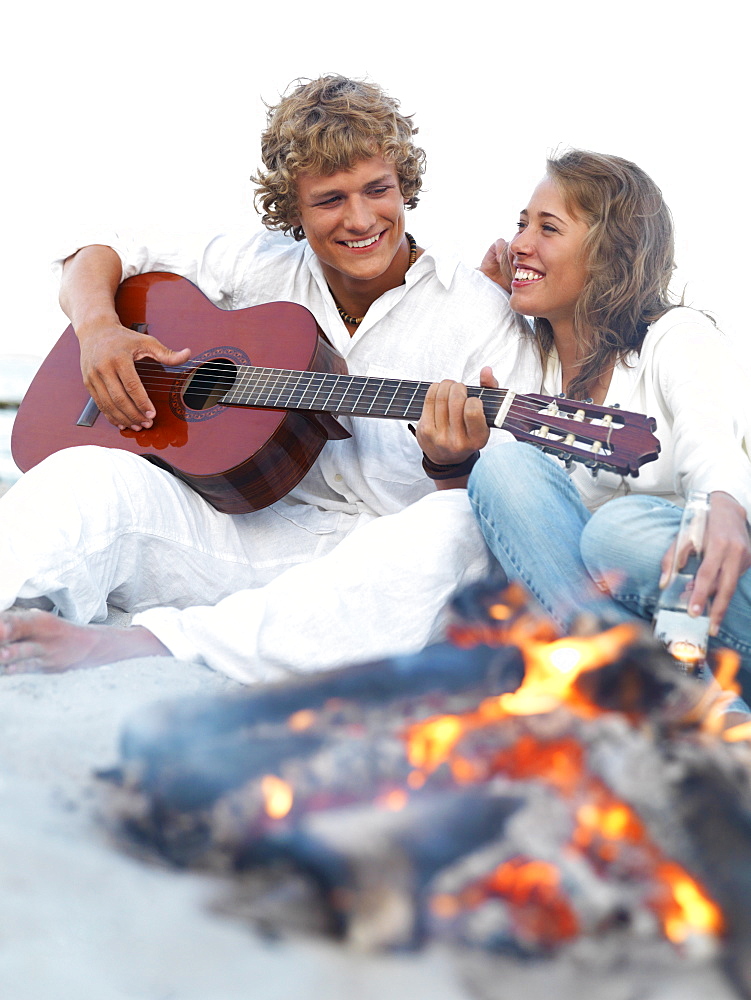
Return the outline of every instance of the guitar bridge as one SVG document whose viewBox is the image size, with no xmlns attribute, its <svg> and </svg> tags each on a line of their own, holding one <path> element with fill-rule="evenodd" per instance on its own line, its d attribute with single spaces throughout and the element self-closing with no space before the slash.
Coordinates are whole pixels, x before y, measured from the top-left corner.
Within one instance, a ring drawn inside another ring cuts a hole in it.
<svg viewBox="0 0 751 1000">
<path fill-rule="evenodd" d="M 85 427 L 92 427 L 101 412 L 92 397 L 89 399 L 76 422 L 76 426 Z"/>
</svg>

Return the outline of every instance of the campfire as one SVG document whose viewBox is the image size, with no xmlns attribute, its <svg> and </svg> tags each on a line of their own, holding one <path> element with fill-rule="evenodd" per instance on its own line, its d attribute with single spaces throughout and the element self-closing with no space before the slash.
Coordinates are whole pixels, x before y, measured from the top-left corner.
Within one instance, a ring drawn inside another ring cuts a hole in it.
<svg viewBox="0 0 751 1000">
<path fill-rule="evenodd" d="M 480 995 L 494 998 L 492 963 L 560 962 L 592 945 L 622 955 L 658 949 L 664 966 L 723 969 L 727 997 L 751 997 L 751 751 L 749 725 L 725 729 L 724 710 L 734 696 L 737 659 L 727 652 L 714 664 L 717 682 L 709 687 L 678 671 L 675 661 L 634 625 L 598 630 L 595 622 L 581 620 L 574 636 L 562 637 L 528 605 L 522 590 L 482 585 L 462 595 L 447 641 L 418 654 L 332 671 L 228 698 L 165 703 L 134 719 L 123 735 L 121 766 L 108 774 L 116 827 L 130 842 L 180 865 L 224 872 L 234 885 L 233 907 L 266 931 L 333 935 L 363 950 L 412 949 L 436 941 L 481 957 L 487 974 Z"/>
</svg>

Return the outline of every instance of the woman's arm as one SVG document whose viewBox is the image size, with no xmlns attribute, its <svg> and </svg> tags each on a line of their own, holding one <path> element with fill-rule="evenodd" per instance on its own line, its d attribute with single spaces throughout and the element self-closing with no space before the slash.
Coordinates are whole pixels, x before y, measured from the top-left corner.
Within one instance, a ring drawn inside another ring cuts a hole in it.
<svg viewBox="0 0 751 1000">
<path fill-rule="evenodd" d="M 727 493 L 717 491 L 710 494 L 710 511 L 706 533 L 703 558 L 695 582 L 689 613 L 693 616 L 701 615 L 711 597 L 710 634 L 715 636 L 742 574 L 751 568 L 751 542 L 745 508 Z M 667 584 L 674 548 L 673 544 L 663 558 L 660 586 Z"/>
<path fill-rule="evenodd" d="M 748 379 L 733 352 L 731 342 L 704 317 L 690 310 L 680 310 L 676 317 L 686 316 L 687 321 L 678 323 L 655 349 L 655 385 L 672 419 L 674 469 L 677 489 L 685 495 L 691 488 L 710 492 L 711 504 L 702 563 L 696 579 L 690 613 L 700 615 L 711 598 L 710 631 L 716 634 L 741 575 L 751 567 L 751 541 L 749 534 L 748 516 L 751 505 L 751 461 L 747 451 L 751 429 L 747 408 Z M 662 563 L 664 581 L 673 547 Z"/>
</svg>

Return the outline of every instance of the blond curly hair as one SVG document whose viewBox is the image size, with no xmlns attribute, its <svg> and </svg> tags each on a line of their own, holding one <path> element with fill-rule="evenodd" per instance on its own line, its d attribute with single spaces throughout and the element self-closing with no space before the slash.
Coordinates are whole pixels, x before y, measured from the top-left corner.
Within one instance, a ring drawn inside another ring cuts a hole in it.
<svg viewBox="0 0 751 1000">
<path fill-rule="evenodd" d="M 261 137 L 262 158 L 265 169 L 260 169 L 250 178 L 256 185 L 255 204 L 265 227 L 291 233 L 297 241 L 305 237 L 298 221 L 296 178 L 303 171 L 322 176 L 352 167 L 357 161 L 379 155 L 394 164 L 407 209 L 416 207 L 425 167 L 425 152 L 411 141 L 417 131 L 411 117 L 399 113 L 399 104 L 375 84 L 338 75 L 326 75 L 314 80 L 295 80 L 292 89 L 275 105 L 269 106 L 266 128 Z"/>
</svg>

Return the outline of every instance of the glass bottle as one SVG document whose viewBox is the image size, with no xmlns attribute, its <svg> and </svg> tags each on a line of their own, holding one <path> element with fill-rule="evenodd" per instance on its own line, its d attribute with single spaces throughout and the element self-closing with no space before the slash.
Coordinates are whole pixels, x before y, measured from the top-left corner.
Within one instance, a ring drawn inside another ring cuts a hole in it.
<svg viewBox="0 0 751 1000">
<path fill-rule="evenodd" d="M 685 672 L 692 674 L 697 673 L 706 661 L 709 626 L 709 604 L 705 608 L 703 614 L 697 617 L 690 616 L 688 610 L 695 581 L 703 553 L 706 527 L 710 508 L 710 494 L 700 491 L 691 491 L 688 495 L 681 520 L 668 581 L 659 598 L 654 617 L 654 635 L 663 643 Z"/>
</svg>

